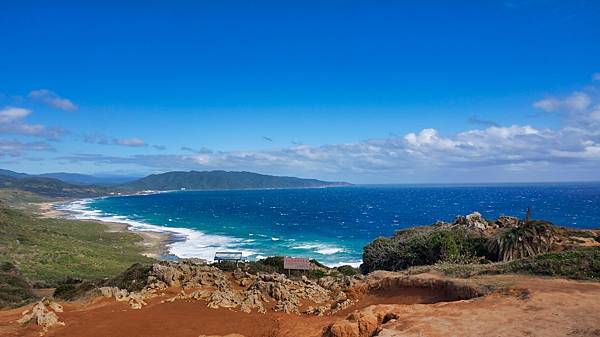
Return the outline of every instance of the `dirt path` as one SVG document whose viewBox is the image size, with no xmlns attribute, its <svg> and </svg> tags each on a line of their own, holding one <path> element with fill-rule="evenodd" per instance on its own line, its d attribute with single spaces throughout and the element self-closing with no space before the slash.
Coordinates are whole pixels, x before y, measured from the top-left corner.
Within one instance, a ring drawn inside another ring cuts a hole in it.
<svg viewBox="0 0 600 337">
<path fill-rule="evenodd" d="M 383 289 L 369 293 L 355 306 L 331 316 L 316 317 L 270 312 L 262 314 L 255 312 L 249 314 L 227 309 L 209 309 L 204 301 L 176 301 L 172 303 L 160 303 L 160 299 L 154 299 L 141 310 L 133 310 L 127 304 L 109 299 L 96 299 L 90 303 L 67 303 L 60 318 L 67 325 L 50 329 L 46 337 L 101 337 L 167 336 L 197 337 L 203 335 L 224 335 L 236 333 L 249 337 L 319 337 L 330 324 L 348 323 L 345 318 L 350 313 L 358 309 L 367 315 L 373 313 L 394 313 L 398 318 L 382 324 L 378 337 L 400 336 L 600 336 L 600 283 L 509 275 L 476 278 L 468 281 L 499 285 L 504 289 L 482 298 L 451 302 L 435 302 L 443 298 L 424 289 Z M 34 325 L 24 328 L 10 322 L 19 318 L 23 309 L 0 311 L 0 336 L 39 336 L 40 330 Z M 348 334 L 340 337 L 359 336 Z"/>
</svg>

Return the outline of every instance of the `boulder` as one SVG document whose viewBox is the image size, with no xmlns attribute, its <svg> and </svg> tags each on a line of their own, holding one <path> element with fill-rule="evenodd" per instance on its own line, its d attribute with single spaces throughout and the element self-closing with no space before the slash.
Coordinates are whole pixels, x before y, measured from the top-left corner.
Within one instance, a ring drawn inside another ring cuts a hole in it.
<svg viewBox="0 0 600 337">
<path fill-rule="evenodd" d="M 289 300 L 284 300 L 277 302 L 277 303 L 273 308 L 274 311 L 278 312 L 291 313 L 295 313 L 299 314 L 299 312 L 298 303 L 295 303 Z"/>
<path fill-rule="evenodd" d="M 375 336 L 381 329 L 381 325 L 393 319 L 398 319 L 397 315 L 393 313 L 387 313 L 377 310 L 376 307 L 368 307 L 360 311 L 356 311 L 347 316 L 346 319 L 333 323 L 328 327 L 322 337 L 368 337 Z"/>
<path fill-rule="evenodd" d="M 489 225 L 488 221 L 478 212 L 474 212 L 465 216 L 457 216 L 454 221 L 452 225 L 457 225 L 464 226 L 471 229 L 486 230 L 488 229 Z"/>
<path fill-rule="evenodd" d="M 240 306 L 243 300 L 241 294 L 237 292 L 230 290 L 224 291 L 218 290 L 213 292 L 209 299 L 208 307 L 213 308 L 217 308 L 221 307 L 228 308 L 234 308 Z"/>
<path fill-rule="evenodd" d="M 514 227 L 518 225 L 519 223 L 519 218 L 511 216 L 507 216 L 503 215 L 499 216 L 495 222 L 498 227 L 501 228 Z"/>
<path fill-rule="evenodd" d="M 260 291 L 256 290 L 249 290 L 244 293 L 244 298 L 241 304 L 240 309 L 245 312 L 250 313 L 253 309 L 257 309 L 259 313 L 266 313 L 266 310 L 263 305 L 263 302 L 269 302 Z"/>
</svg>

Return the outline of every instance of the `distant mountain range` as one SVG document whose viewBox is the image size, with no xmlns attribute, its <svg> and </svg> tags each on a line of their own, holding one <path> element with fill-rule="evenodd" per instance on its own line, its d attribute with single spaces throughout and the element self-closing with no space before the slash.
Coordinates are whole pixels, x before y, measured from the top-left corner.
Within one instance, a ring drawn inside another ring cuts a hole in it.
<svg viewBox="0 0 600 337">
<path fill-rule="evenodd" d="M 104 195 L 115 193 L 131 193 L 148 190 L 173 190 L 188 189 L 192 190 L 213 189 L 242 189 L 265 188 L 307 188 L 352 185 L 344 182 L 331 182 L 312 179 L 305 179 L 294 177 L 276 176 L 266 175 L 249 172 L 221 171 L 195 171 L 183 172 L 177 171 L 150 175 L 140 179 L 125 177 L 107 176 L 101 177 L 83 174 L 63 173 L 53 173 L 33 175 L 0 169 L 0 188 L 10 188 L 24 190 L 52 197 L 88 197 Z"/>
<path fill-rule="evenodd" d="M 90 175 L 75 173 L 55 172 L 57 173 L 47 173 L 35 175 L 20 173 L 8 170 L 0 169 L 0 176 L 6 176 L 14 178 L 32 178 L 36 177 L 57 179 L 67 183 L 78 185 L 93 185 L 106 186 L 123 184 L 141 178 L 140 176 L 128 176 L 106 175 Z"/>
</svg>

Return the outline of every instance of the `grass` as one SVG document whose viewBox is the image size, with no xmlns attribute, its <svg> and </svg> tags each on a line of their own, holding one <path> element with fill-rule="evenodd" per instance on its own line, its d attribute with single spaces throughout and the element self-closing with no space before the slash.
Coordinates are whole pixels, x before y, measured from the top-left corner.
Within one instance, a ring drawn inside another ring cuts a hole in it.
<svg viewBox="0 0 600 337">
<path fill-rule="evenodd" d="M 140 244 L 142 238 L 132 233 L 107 232 L 104 225 L 96 222 L 56 219 L 38 218 L 20 210 L 0 206 L 0 262 L 9 262 L 14 264 L 26 278 L 33 282 L 37 282 L 48 285 L 55 285 L 66 278 L 93 279 L 110 277 L 118 274 L 136 262 L 146 263 L 154 261 L 141 255 L 144 249 Z"/>
<path fill-rule="evenodd" d="M 504 271 L 509 272 L 534 274 L 534 275 L 557 276 L 566 277 L 575 279 L 600 280 L 600 247 L 582 248 L 581 249 L 552 253 L 543 254 L 530 258 L 513 261 L 503 266 Z"/>
<path fill-rule="evenodd" d="M 0 189 L 0 207 L 12 207 L 28 211 L 33 212 L 37 210 L 36 206 L 33 204 L 38 203 L 49 202 L 53 201 L 52 199 L 45 197 L 29 192 L 20 190 L 8 189 Z"/>
<path fill-rule="evenodd" d="M 20 273 L 16 267 L 10 263 L 6 262 L 0 264 L 0 308 L 18 306 L 28 303 L 36 297 L 32 292 L 31 287 L 25 278 Z"/>
<path fill-rule="evenodd" d="M 465 278 L 481 275 L 502 274 L 506 274 L 510 273 L 543 276 L 562 277 L 581 280 L 600 280 L 600 247 L 590 247 L 564 251 L 541 254 L 536 256 L 520 259 L 508 262 L 503 262 L 483 264 L 463 264 L 441 263 L 429 266 L 423 266 L 410 268 L 407 272 L 415 274 L 432 271 L 437 271 L 447 276 Z"/>
</svg>

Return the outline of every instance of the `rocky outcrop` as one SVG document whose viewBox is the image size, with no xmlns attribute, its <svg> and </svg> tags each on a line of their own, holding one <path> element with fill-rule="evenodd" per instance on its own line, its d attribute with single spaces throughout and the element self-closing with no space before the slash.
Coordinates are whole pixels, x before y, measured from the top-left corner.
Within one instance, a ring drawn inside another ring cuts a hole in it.
<svg viewBox="0 0 600 337">
<path fill-rule="evenodd" d="M 138 291 L 130 291 L 116 287 L 103 287 L 99 289 L 103 296 L 127 303 L 134 309 L 140 309 L 145 305 L 147 299 L 163 295 L 167 289 L 181 289 L 177 295 L 161 300 L 162 303 L 180 300 L 193 300 L 206 301 L 209 308 L 234 308 L 246 312 L 256 311 L 260 313 L 266 313 L 267 309 L 288 313 L 319 315 L 329 314 L 343 309 L 354 303 L 348 294 L 363 276 L 325 277 L 316 281 L 303 277 L 299 279 L 288 279 L 284 274 L 268 273 L 251 274 L 238 269 L 231 274 L 207 265 L 199 265 L 186 260 L 178 262 L 162 262 L 154 264 L 145 275 L 146 279 L 139 281 L 147 286 Z"/>
<path fill-rule="evenodd" d="M 148 289 L 144 288 L 141 292 L 130 292 L 125 289 L 120 289 L 116 287 L 101 287 L 99 290 L 103 296 L 109 298 L 114 297 L 116 301 L 121 302 L 127 302 L 132 309 L 141 309 L 141 307 L 148 304 L 144 301 L 147 299 L 152 298 L 157 296 L 155 289 Z"/>
<path fill-rule="evenodd" d="M 499 216 L 496 220 L 495 223 L 498 227 L 499 228 L 503 228 L 514 227 L 518 225 L 520 220 L 516 217 L 512 216 L 508 216 L 502 215 L 503 216 Z"/>
<path fill-rule="evenodd" d="M 385 306 L 384 308 L 373 306 L 360 311 L 356 311 L 347 316 L 345 319 L 334 323 L 327 327 L 322 337 L 368 337 L 375 336 L 380 330 L 382 325 L 398 318 L 398 315 L 392 312 L 387 312 Z"/>
<path fill-rule="evenodd" d="M 63 313 L 63 307 L 58 303 L 45 298 L 38 302 L 29 310 L 24 311 L 21 318 L 17 322 L 20 324 L 26 324 L 32 321 L 34 321 L 38 326 L 42 327 L 43 331 L 47 331 L 50 327 L 58 325 L 64 325 L 64 323 L 59 320 L 57 313 Z"/>
<path fill-rule="evenodd" d="M 494 221 L 488 220 L 483 217 L 479 212 L 474 212 L 465 216 L 457 216 L 454 220 L 451 226 L 461 226 L 473 230 L 477 230 L 491 234 L 495 232 L 500 229 L 517 226 L 520 222 L 519 218 L 512 216 L 508 216 L 504 215 L 500 216 Z"/>
<path fill-rule="evenodd" d="M 490 223 L 478 212 L 474 212 L 465 216 L 457 216 L 453 221 L 452 225 L 457 226 L 455 225 L 463 226 L 470 229 L 475 229 L 483 231 L 487 230 L 490 226 Z"/>
</svg>

